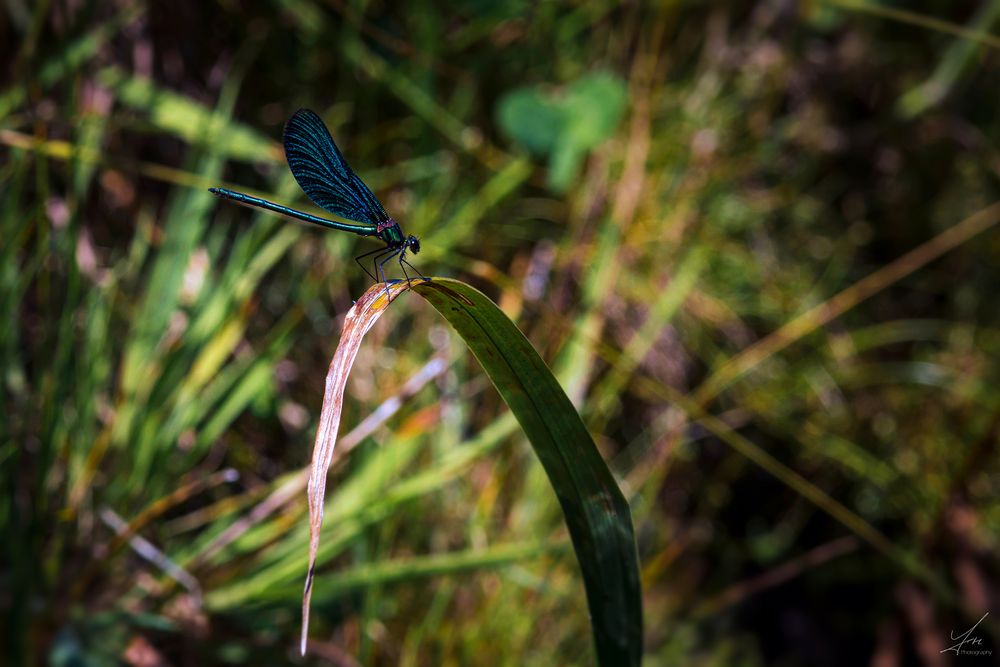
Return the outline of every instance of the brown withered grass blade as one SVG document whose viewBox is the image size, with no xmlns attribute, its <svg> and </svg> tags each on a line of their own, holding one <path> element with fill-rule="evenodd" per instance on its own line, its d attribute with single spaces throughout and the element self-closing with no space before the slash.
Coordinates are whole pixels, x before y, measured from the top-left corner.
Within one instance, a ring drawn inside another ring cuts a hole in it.
<svg viewBox="0 0 1000 667">
<path fill-rule="evenodd" d="M 373 284 L 347 313 L 339 344 L 330 365 L 326 379 L 320 420 L 315 440 L 307 489 L 310 530 L 309 562 L 303 597 L 301 642 L 300 649 L 303 656 L 306 651 L 313 578 L 322 525 L 327 476 L 332 460 L 339 428 L 347 379 L 364 337 L 385 310 L 390 301 L 409 288 L 404 281 L 387 286 L 382 283 Z"/>
<path fill-rule="evenodd" d="M 471 286 L 448 277 L 413 283 L 412 291 L 437 310 L 466 343 L 522 427 L 548 477 L 561 506 L 580 569 L 587 598 L 598 661 L 601 666 L 640 665 L 642 654 L 642 599 L 635 536 L 629 506 L 576 409 L 533 346 L 494 302 Z M 322 520 L 326 475 L 333 458 L 333 447 L 339 425 L 346 378 L 362 339 L 389 303 L 383 284 L 371 287 L 348 314 L 341 340 L 329 372 L 308 487 L 310 516 L 310 559 L 303 605 L 302 651 L 306 646 L 310 599 Z M 404 282 L 388 287 L 392 296 L 408 288 Z"/>
</svg>

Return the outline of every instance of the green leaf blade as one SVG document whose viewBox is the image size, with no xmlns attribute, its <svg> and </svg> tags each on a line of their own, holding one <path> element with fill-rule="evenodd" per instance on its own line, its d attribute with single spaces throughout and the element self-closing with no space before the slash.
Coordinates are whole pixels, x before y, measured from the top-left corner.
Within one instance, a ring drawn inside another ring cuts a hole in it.
<svg viewBox="0 0 1000 667">
<path fill-rule="evenodd" d="M 438 310 L 464 339 L 520 423 L 537 454 L 559 499 L 584 579 L 598 656 L 602 665 L 640 664 L 642 637 L 641 593 L 633 528 L 628 505 L 572 403 L 531 344 L 499 308 L 478 290 L 458 281 L 438 278 L 414 285 L 413 289 Z"/>
</svg>

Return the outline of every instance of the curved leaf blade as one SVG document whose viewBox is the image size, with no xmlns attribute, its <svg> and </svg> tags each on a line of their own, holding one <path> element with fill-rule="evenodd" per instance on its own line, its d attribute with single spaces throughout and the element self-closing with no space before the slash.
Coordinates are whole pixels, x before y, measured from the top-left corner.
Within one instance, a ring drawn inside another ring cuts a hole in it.
<svg viewBox="0 0 1000 667">
<path fill-rule="evenodd" d="M 639 665 L 641 658 L 642 636 L 642 610 L 636 546 L 629 507 L 574 406 L 537 352 L 516 326 L 487 296 L 463 282 L 436 277 L 433 281 L 414 284 L 413 291 L 421 295 L 445 317 L 466 342 L 524 429 L 548 476 L 562 508 L 584 580 L 599 661 L 603 665 Z"/>
<path fill-rule="evenodd" d="M 635 540 L 629 507 L 574 406 L 537 352 L 509 318 L 485 295 L 463 282 L 437 277 L 431 281 L 414 283 L 412 289 L 443 315 L 465 341 L 521 425 L 540 460 L 561 505 L 584 581 L 598 658 L 601 665 L 640 665 L 642 650 L 642 605 Z M 341 340 L 327 376 L 323 407 L 314 448 L 309 483 L 310 539 L 309 566 L 303 602 L 302 652 L 305 651 L 312 583 L 322 521 L 327 471 L 331 462 L 340 419 L 347 376 L 364 336 L 388 305 L 384 283 L 371 286 L 347 315 Z M 391 299 L 409 287 L 402 282 L 388 286 Z"/>
<path fill-rule="evenodd" d="M 390 301 L 386 297 L 386 287 L 381 284 L 375 284 L 364 293 L 346 315 L 341 338 L 326 377 L 322 410 L 315 440 L 307 486 L 307 492 L 310 521 L 310 538 L 308 568 L 303 597 L 300 649 L 302 656 L 306 652 L 312 585 L 323 517 L 327 475 L 333 459 L 334 447 L 339 429 L 347 378 L 359 350 L 362 340 L 384 311 Z M 396 294 L 406 289 L 405 284 L 391 285 L 392 294 Z"/>
</svg>

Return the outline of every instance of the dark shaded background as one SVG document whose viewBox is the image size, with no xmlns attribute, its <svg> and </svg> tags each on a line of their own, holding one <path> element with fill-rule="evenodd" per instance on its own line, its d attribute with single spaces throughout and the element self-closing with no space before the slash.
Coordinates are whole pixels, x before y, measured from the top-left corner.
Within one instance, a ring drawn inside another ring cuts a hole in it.
<svg viewBox="0 0 1000 667">
<path fill-rule="evenodd" d="M 305 501 L 293 487 L 308 459 L 326 371 L 344 314 L 369 281 L 351 259 L 370 244 L 214 201 L 205 188 L 222 183 L 309 208 L 284 166 L 279 140 L 285 118 L 302 106 L 321 113 L 350 162 L 424 250 L 415 260 L 425 273 L 466 279 L 494 298 L 540 350 L 578 406 L 632 504 L 643 576 L 647 664 L 996 664 L 993 656 L 941 653 L 984 615 L 975 650 L 994 651 L 997 636 L 998 468 L 998 193 L 998 2 L 927 2 L 912 10 L 861 2 L 658 3 L 460 2 L 454 4 L 285 0 L 217 3 L 9 2 L 0 10 L 0 347 L 4 408 L 0 432 L 0 607 L 4 664 L 266 664 L 294 661 L 306 554 Z M 554 498 L 530 449 L 505 418 L 505 408 L 462 346 L 420 300 L 407 297 L 372 331 L 352 376 L 314 600 L 310 661 L 338 664 L 592 664 L 584 593 Z M 347 433 L 393 396 L 403 407 L 371 429 Z"/>
</svg>

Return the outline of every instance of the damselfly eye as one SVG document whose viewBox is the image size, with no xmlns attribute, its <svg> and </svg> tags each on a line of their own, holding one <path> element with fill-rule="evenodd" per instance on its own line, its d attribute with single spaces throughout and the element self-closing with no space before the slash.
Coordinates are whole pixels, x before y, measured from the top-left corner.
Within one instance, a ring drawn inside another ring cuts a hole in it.
<svg viewBox="0 0 1000 667">
<path fill-rule="evenodd" d="M 414 236 L 410 236 L 408 240 L 408 245 L 411 251 L 415 254 L 419 253 L 420 249 L 420 243 L 418 239 Z"/>
</svg>

